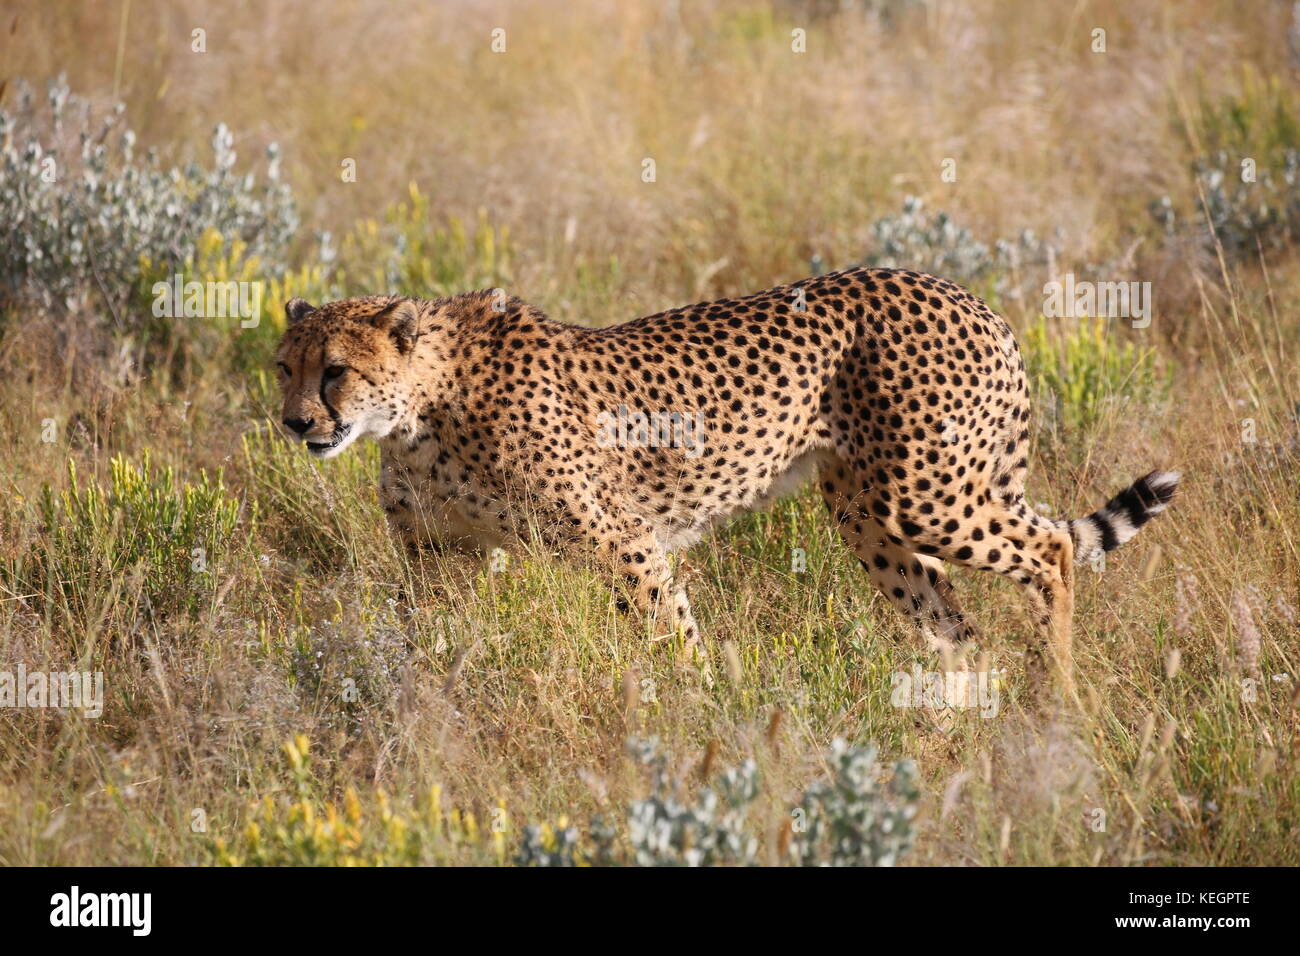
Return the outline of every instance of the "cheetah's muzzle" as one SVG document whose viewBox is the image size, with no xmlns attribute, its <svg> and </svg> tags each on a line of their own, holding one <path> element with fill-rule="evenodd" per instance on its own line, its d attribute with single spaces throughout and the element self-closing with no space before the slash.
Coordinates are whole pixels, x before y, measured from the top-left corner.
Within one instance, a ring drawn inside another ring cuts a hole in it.
<svg viewBox="0 0 1300 956">
<path fill-rule="evenodd" d="M 340 424 L 336 429 L 332 437 L 326 441 L 319 441 L 305 440 L 305 444 L 311 453 L 318 456 L 323 455 L 336 448 L 347 438 L 351 428 L 350 424 Z"/>
<path fill-rule="evenodd" d="M 1039 515 L 1025 500 L 1031 408 L 1023 361 L 1010 326 L 977 297 L 949 281 L 909 271 L 859 268 L 814 277 L 752 295 L 679 308 L 599 330 L 553 322 L 533 306 L 490 289 L 433 301 L 386 297 L 355 298 L 315 307 L 298 298 L 285 305 L 289 326 L 278 352 L 286 420 L 353 423 L 326 443 L 308 442 L 313 455 L 332 457 L 352 440 L 370 436 L 381 444 L 380 498 L 389 520 L 405 543 L 487 547 L 539 533 L 547 546 L 594 557 L 621 577 L 637 607 L 660 617 L 693 655 L 699 631 L 666 556 L 693 543 L 721 520 L 763 505 L 814 476 L 836 527 L 873 582 L 935 644 L 948 647 L 975 639 L 946 573 L 946 562 L 991 571 L 1021 584 L 1034 612 L 1037 634 L 1029 660 L 1054 665 L 1066 690 L 1072 687 L 1071 626 L 1074 564 L 1122 545 L 1172 500 L 1179 475 L 1152 471 L 1087 518 L 1060 520 Z M 690 422 L 692 442 L 676 440 Z"/>
</svg>

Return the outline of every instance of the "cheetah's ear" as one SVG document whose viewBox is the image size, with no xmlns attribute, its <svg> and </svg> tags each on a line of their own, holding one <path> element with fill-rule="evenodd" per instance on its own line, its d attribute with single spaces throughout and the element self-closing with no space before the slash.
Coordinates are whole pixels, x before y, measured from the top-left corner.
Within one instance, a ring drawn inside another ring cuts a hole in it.
<svg viewBox="0 0 1300 956">
<path fill-rule="evenodd" d="M 291 326 L 297 323 L 309 313 L 316 308 L 302 298 L 295 297 L 286 302 L 285 309 L 288 326 Z"/>
<path fill-rule="evenodd" d="M 402 299 L 386 308 L 372 318 L 372 323 L 376 329 L 387 332 L 393 337 L 402 353 L 407 353 L 414 347 L 419 334 L 419 312 L 414 302 L 409 299 Z"/>
</svg>

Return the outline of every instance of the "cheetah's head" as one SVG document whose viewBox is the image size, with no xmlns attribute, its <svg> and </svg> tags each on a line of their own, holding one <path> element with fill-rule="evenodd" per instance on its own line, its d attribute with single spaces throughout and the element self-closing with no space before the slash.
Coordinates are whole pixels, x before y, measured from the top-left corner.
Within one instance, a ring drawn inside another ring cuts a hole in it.
<svg viewBox="0 0 1300 956">
<path fill-rule="evenodd" d="M 369 297 L 344 300 L 316 307 L 297 297 L 286 304 L 288 328 L 275 354 L 283 397 L 282 424 L 318 458 L 331 458 L 361 437 L 384 438 L 409 414 L 408 359 L 420 336 L 421 312 L 414 300 L 388 297 Z"/>
</svg>

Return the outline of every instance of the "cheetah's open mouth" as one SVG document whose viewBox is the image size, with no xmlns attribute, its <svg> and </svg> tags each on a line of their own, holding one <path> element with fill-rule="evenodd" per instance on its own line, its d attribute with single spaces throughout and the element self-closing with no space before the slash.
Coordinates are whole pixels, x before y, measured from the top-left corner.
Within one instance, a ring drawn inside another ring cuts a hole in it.
<svg viewBox="0 0 1300 956">
<path fill-rule="evenodd" d="M 330 439 L 326 441 L 306 441 L 306 445 L 309 451 L 316 455 L 322 455 L 339 446 L 346 438 L 351 428 L 350 424 L 340 424 Z"/>
</svg>

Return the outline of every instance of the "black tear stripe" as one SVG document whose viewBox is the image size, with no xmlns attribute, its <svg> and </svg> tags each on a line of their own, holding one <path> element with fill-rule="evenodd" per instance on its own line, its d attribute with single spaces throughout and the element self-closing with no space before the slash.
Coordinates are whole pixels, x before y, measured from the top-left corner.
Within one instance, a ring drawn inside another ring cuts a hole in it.
<svg viewBox="0 0 1300 956">
<path fill-rule="evenodd" d="M 320 361 L 321 373 L 321 386 L 320 390 L 321 398 L 321 405 L 325 407 L 325 411 L 329 412 L 330 419 L 334 424 L 335 432 L 343 423 L 343 419 L 325 397 L 325 346 L 322 344 Z"/>
<path fill-rule="evenodd" d="M 341 427 L 342 421 L 340 414 L 329 403 L 325 396 L 325 383 L 322 378 L 320 389 L 320 399 L 322 404 L 328 413 L 336 428 Z"/>
</svg>

